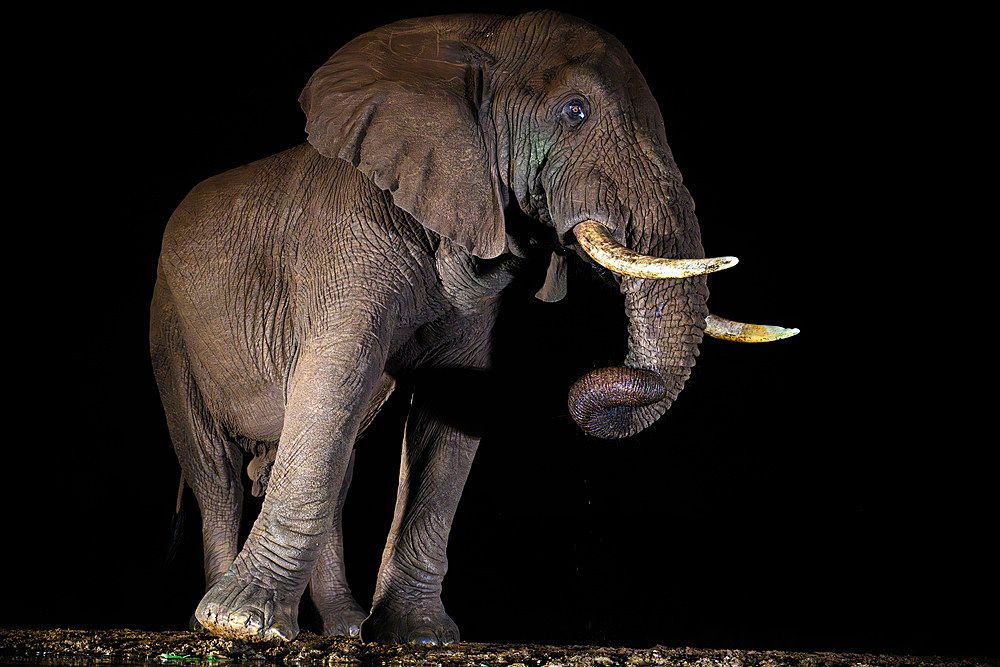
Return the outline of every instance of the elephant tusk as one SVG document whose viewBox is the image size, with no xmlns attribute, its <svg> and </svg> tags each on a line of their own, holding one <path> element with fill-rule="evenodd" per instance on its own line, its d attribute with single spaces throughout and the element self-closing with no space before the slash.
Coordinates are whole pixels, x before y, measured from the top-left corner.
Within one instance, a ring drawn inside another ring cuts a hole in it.
<svg viewBox="0 0 1000 667">
<path fill-rule="evenodd" d="M 801 331 L 797 328 L 786 328 L 778 326 L 750 324 L 725 319 L 710 314 L 706 318 L 706 324 L 705 333 L 714 338 L 731 341 L 748 343 L 767 342 L 775 341 L 793 336 Z"/>
<path fill-rule="evenodd" d="M 729 268 L 738 263 L 738 259 L 732 256 L 696 259 L 675 259 L 659 258 L 641 254 L 628 249 L 614 240 L 605 226 L 593 220 L 586 220 L 574 226 L 573 231 L 583 250 L 598 264 L 616 273 L 630 277 L 659 279 L 682 278 L 710 273 Z"/>
</svg>

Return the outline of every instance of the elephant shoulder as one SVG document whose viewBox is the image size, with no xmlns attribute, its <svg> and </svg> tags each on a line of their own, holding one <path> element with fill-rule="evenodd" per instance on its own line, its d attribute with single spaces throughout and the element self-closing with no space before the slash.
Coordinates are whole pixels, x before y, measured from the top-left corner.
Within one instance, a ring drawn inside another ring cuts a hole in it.
<svg viewBox="0 0 1000 667">
<path fill-rule="evenodd" d="M 318 155 L 307 143 L 226 171 L 208 178 L 195 185 L 182 201 L 175 213 L 201 213 L 208 212 L 224 203 L 243 201 L 250 207 L 260 206 L 260 200 L 265 198 L 285 181 L 294 177 L 295 173 L 310 170 L 310 164 Z"/>
<path fill-rule="evenodd" d="M 190 239 L 203 238 L 210 235 L 232 240 L 244 230 L 274 223 L 294 216 L 307 206 L 308 200 L 316 196 L 313 191 L 318 183 L 331 180 L 330 172 L 335 169 L 331 160 L 322 157 L 307 143 L 207 178 L 192 188 L 172 214 L 167 224 L 164 237 L 164 247 Z"/>
</svg>

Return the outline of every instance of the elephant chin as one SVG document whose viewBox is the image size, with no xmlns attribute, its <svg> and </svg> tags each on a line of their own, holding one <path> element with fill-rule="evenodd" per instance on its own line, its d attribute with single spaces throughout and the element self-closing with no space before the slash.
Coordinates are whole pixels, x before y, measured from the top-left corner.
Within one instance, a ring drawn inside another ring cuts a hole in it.
<svg viewBox="0 0 1000 667">
<path fill-rule="evenodd" d="M 570 413 L 579 426 L 588 434 L 603 439 L 618 439 L 633 435 L 660 416 L 656 411 L 643 420 L 638 413 L 648 406 L 654 406 L 666 397 L 668 388 L 663 378 L 656 371 L 626 367 L 607 367 L 591 371 L 576 381 L 569 392 L 568 405 Z"/>
</svg>

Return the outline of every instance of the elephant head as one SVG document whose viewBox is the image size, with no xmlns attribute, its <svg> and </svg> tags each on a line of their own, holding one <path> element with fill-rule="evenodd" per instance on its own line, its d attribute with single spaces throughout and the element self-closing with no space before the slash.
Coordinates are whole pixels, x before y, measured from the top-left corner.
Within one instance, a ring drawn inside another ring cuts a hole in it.
<svg viewBox="0 0 1000 667">
<path fill-rule="evenodd" d="M 408 20 L 382 27 L 348 43 L 312 76 L 301 97 L 310 142 L 321 154 L 350 162 L 391 195 L 394 203 L 430 230 L 448 238 L 480 258 L 494 258 L 511 248 L 505 233 L 504 209 L 512 192 L 521 210 L 552 227 L 559 242 L 614 272 L 624 295 L 629 325 L 629 351 L 622 367 L 596 370 L 581 378 L 570 391 L 569 410 L 583 430 L 602 438 L 626 437 L 652 424 L 674 401 L 690 374 L 703 333 L 738 340 L 771 340 L 791 335 L 798 330 L 738 324 L 708 314 L 706 274 L 735 265 L 735 257 L 705 258 L 692 198 L 685 187 L 666 140 L 662 116 L 646 82 L 624 47 L 608 33 L 571 16 L 545 11 L 515 16 L 467 15 Z"/>
</svg>

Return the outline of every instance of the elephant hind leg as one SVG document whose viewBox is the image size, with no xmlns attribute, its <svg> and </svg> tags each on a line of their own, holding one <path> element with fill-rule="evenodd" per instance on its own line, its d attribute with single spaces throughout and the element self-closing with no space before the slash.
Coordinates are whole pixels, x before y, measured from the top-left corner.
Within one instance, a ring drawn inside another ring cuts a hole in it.
<svg viewBox="0 0 1000 667">
<path fill-rule="evenodd" d="M 177 327 L 172 326 L 169 308 L 161 308 L 154 318 L 151 330 L 151 355 L 156 379 L 164 409 L 169 432 L 182 472 L 184 482 L 193 490 L 201 512 L 206 590 L 212 586 L 230 567 L 238 552 L 238 542 L 244 493 L 241 474 L 242 452 L 238 444 L 228 437 L 206 407 L 194 377 Z"/>
</svg>

